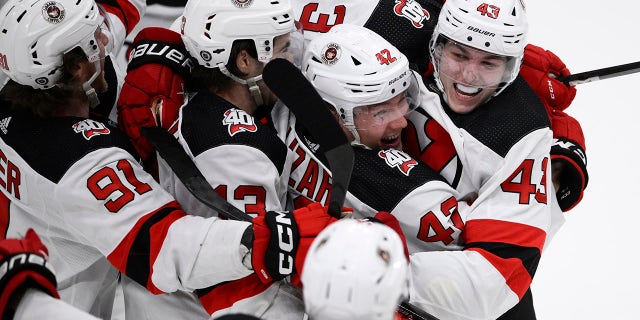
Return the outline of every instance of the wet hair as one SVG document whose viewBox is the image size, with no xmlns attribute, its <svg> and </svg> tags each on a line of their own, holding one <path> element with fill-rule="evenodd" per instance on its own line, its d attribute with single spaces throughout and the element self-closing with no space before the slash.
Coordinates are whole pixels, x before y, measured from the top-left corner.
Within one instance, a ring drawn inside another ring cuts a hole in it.
<svg viewBox="0 0 640 320">
<path fill-rule="evenodd" d="M 209 68 L 199 65 L 195 66 L 193 69 L 191 75 L 186 82 L 186 91 L 193 92 L 205 89 L 220 90 L 229 86 L 234 81 L 225 75 L 217 68 Z M 235 60 L 240 52 L 244 50 L 252 57 L 257 59 L 257 51 L 254 42 L 249 39 L 245 39 L 241 40 L 235 40 L 232 46 L 229 58 L 229 63 L 225 66 L 230 73 L 239 77 L 244 76 L 238 69 L 235 63 Z"/>
<path fill-rule="evenodd" d="M 88 60 L 82 49 L 78 47 L 63 55 L 62 75 L 56 86 L 46 90 L 35 89 L 28 85 L 22 85 L 10 79 L 0 93 L 1 98 L 7 101 L 12 108 L 28 112 L 40 117 L 50 117 L 54 110 L 65 107 L 72 98 L 81 99 L 87 99 L 86 95 L 79 80 L 73 75 L 80 67 L 80 63 Z"/>
</svg>

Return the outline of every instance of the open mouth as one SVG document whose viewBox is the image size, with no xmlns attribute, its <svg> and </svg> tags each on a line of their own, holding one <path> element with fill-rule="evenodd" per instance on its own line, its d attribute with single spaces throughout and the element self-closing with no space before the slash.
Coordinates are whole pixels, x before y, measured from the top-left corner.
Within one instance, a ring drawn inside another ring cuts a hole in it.
<svg viewBox="0 0 640 320">
<path fill-rule="evenodd" d="M 466 86 L 455 82 L 453 86 L 456 92 L 457 93 L 464 96 L 471 97 L 475 96 L 480 93 L 483 89 L 479 87 Z"/>
<path fill-rule="evenodd" d="M 394 147 L 394 148 L 399 144 L 400 140 L 400 134 L 395 134 L 395 135 L 384 137 L 381 138 L 381 140 L 382 144 L 386 147 Z"/>
</svg>

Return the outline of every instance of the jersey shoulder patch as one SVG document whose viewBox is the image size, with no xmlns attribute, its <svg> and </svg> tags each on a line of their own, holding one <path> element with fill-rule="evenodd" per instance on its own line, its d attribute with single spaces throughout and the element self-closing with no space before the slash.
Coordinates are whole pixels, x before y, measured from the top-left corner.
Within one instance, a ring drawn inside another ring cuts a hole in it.
<svg viewBox="0 0 640 320">
<path fill-rule="evenodd" d="M 73 164 L 89 153 L 99 149 L 115 147 L 125 150 L 137 158 L 138 157 L 127 136 L 118 129 L 102 122 L 90 119 L 75 117 L 66 117 L 42 118 L 3 110 L 0 114 L 0 138 L 11 147 L 37 172 L 44 177 L 57 183 Z"/>
<path fill-rule="evenodd" d="M 430 181 L 446 181 L 439 174 L 420 161 L 414 159 L 402 151 L 393 149 L 383 150 L 370 150 L 362 148 L 354 148 L 355 159 L 352 175 L 348 190 L 361 201 L 378 211 L 391 211 L 412 191 Z"/>
<path fill-rule="evenodd" d="M 244 145 L 258 149 L 266 155 L 274 164 L 281 174 L 283 170 L 287 152 L 286 146 L 278 137 L 274 128 L 264 124 L 234 105 L 209 91 L 205 90 L 198 92 L 183 109 L 180 129 L 182 135 L 195 157 L 207 150 L 223 145 L 231 144 L 238 145 Z"/>
</svg>

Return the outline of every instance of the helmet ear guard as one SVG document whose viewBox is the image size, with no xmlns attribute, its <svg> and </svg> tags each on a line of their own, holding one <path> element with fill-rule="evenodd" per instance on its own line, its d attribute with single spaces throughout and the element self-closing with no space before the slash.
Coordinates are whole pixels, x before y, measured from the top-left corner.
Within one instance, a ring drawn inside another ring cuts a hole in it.
<svg viewBox="0 0 640 320">
<path fill-rule="evenodd" d="M 49 89 L 56 85 L 62 75 L 62 56 L 75 48 L 80 47 L 90 62 L 94 63 L 100 59 L 100 51 L 99 40 L 94 36 L 103 19 L 94 0 L 38 0 L 32 3 L 26 3 L 20 0 L 9 0 L 0 11 L 0 54 L 7 60 L 3 71 L 13 80 L 22 85 L 28 85 L 36 89 Z"/>
</svg>

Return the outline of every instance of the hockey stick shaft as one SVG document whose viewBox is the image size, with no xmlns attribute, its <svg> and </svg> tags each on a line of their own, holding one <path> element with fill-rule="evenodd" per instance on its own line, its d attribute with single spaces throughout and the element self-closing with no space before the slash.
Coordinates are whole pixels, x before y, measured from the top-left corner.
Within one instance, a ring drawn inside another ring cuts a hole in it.
<svg viewBox="0 0 640 320">
<path fill-rule="evenodd" d="M 321 145 L 328 149 L 325 153 L 331 171 L 332 185 L 329 207 L 329 212 L 336 217 L 339 218 L 346 195 L 354 163 L 354 155 L 353 148 L 341 128 L 338 122 L 328 109 L 323 100 L 313 86 L 304 76 L 299 69 L 285 59 L 275 59 L 268 63 L 263 72 L 263 79 L 268 86 L 302 123 L 316 140 Z M 397 309 L 401 314 L 405 315 L 410 319 L 439 320 L 423 310 L 407 302 L 402 302 Z"/>
<path fill-rule="evenodd" d="M 325 155 L 332 173 L 332 179 L 328 212 L 336 218 L 340 218 L 349 183 L 354 162 L 354 152 L 340 125 L 326 106 L 323 100 L 313 86 L 304 76 L 298 68 L 285 59 L 274 59 L 267 64 L 263 72 L 263 79 L 267 85 L 292 112 L 296 117 L 326 151 Z"/>
<path fill-rule="evenodd" d="M 631 63 L 614 66 L 578 73 L 563 77 L 557 79 L 569 86 L 591 82 L 616 77 L 627 75 L 635 73 L 640 72 L 640 61 Z"/>
<path fill-rule="evenodd" d="M 251 222 L 253 217 L 233 206 L 219 195 L 215 191 L 174 136 L 161 127 L 142 127 L 141 134 L 147 138 L 159 153 L 163 160 L 167 162 L 178 178 L 192 195 L 208 207 L 227 218 L 235 220 Z"/>
</svg>

